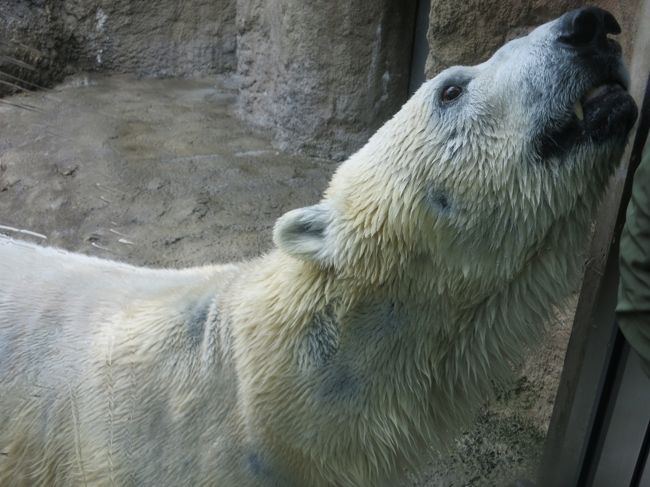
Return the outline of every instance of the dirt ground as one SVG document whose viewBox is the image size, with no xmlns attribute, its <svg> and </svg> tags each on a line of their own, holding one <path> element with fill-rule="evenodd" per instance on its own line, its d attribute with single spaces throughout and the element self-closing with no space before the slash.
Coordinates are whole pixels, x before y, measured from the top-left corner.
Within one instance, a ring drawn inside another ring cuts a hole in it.
<svg viewBox="0 0 650 487">
<path fill-rule="evenodd" d="M 11 236 L 140 265 L 177 267 L 245 259 L 270 249 L 272 224 L 284 211 L 316 202 L 336 166 L 330 161 L 278 153 L 266 137 L 242 125 L 232 114 L 236 93 L 226 80 L 137 80 L 123 76 L 101 77 L 79 76 L 51 90 L 0 99 L 0 232 Z M 508 487 L 516 478 L 533 477 L 541 453 L 573 315 L 569 311 L 549 325 L 548 338 L 531 355 L 521 371 L 514 376 L 512 387 L 499 392 L 496 399 L 482 412 L 473 429 L 461 436 L 452 454 L 433 458 L 422 476 L 409 476 L 402 486 L 438 486 Z"/>
</svg>

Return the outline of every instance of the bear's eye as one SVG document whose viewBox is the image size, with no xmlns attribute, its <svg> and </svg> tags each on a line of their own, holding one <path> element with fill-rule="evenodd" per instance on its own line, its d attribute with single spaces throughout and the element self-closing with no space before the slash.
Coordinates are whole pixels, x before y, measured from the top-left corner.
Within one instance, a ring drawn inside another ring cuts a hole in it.
<svg viewBox="0 0 650 487">
<path fill-rule="evenodd" d="M 441 96 L 442 102 L 448 102 L 452 101 L 457 98 L 462 94 L 462 88 L 458 86 L 453 85 L 445 87 L 442 91 Z"/>
</svg>

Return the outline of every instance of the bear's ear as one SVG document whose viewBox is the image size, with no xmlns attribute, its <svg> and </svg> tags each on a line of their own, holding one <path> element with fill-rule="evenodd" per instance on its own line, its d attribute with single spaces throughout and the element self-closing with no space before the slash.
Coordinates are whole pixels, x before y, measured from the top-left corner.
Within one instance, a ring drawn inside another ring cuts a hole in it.
<svg viewBox="0 0 650 487">
<path fill-rule="evenodd" d="M 305 260 L 325 265 L 329 264 L 334 250 L 327 245 L 328 230 L 332 223 L 333 215 L 331 208 L 326 202 L 311 206 L 297 209 L 288 212 L 278 219 L 274 227 L 273 240 L 277 247 L 289 255 Z"/>
</svg>

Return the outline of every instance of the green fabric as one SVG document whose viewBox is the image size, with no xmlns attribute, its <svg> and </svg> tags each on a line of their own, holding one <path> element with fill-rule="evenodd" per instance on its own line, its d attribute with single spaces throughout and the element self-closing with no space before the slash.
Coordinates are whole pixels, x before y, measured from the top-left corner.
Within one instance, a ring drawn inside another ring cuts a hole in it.
<svg viewBox="0 0 650 487">
<path fill-rule="evenodd" d="M 625 226 L 622 232 L 620 246 L 620 278 L 617 309 L 617 319 L 622 332 L 631 345 L 641 356 L 645 372 L 650 376 L 650 135 L 645 144 L 642 160 L 634 176 L 632 195 L 627 209 Z"/>
</svg>

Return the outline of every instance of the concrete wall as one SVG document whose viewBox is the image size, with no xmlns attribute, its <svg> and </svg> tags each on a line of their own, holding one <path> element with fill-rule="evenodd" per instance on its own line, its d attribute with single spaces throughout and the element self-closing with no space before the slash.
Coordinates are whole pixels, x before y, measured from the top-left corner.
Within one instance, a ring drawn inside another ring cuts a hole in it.
<svg viewBox="0 0 650 487">
<path fill-rule="evenodd" d="M 46 1 L 0 0 L 0 72 L 5 74 L 0 78 L 0 96 L 15 92 L 14 82 L 16 78 L 40 85 L 49 86 L 52 82 L 62 79 L 66 61 L 72 48 L 64 35 L 58 9 Z M 28 84 L 22 84 L 30 89 L 35 86 Z"/>
<path fill-rule="evenodd" d="M 343 159 L 360 147 L 381 124 L 396 112 L 407 98 L 418 0 L 310 0 L 184 0 L 0 0 L 0 72 L 10 76 L 0 76 L 0 95 L 15 91 L 11 75 L 39 85 L 51 85 L 67 74 L 87 70 L 134 73 L 143 76 L 186 76 L 233 73 L 240 83 L 239 113 L 249 124 L 269 130 L 279 148 L 332 159 Z M 430 0 L 429 25 L 426 41 L 429 52 L 425 70 L 428 77 L 453 64 L 473 64 L 489 57 L 504 41 L 585 2 L 581 0 L 525 0 L 521 2 L 493 0 Z M 615 12 L 624 28 L 624 49 L 635 32 L 637 0 L 602 0 L 595 2 Z"/>
<path fill-rule="evenodd" d="M 240 112 L 250 123 L 275 130 L 276 139 L 282 148 L 299 149 L 310 154 L 341 160 L 363 144 L 374 131 L 400 107 L 407 98 L 416 2 L 412 0 L 380 0 L 360 2 L 321 0 L 306 2 L 299 0 L 239 0 L 237 8 L 238 42 L 238 71 L 242 78 Z"/>
<path fill-rule="evenodd" d="M 236 66 L 235 0 L 153 0 L 0 0 L 0 71 L 11 75 L 3 78 L 6 82 L 15 76 L 32 83 L 48 85 L 58 81 L 66 74 L 91 70 L 134 73 L 143 76 L 186 76 L 232 72 Z M 13 91 L 11 85 L 1 84 L 0 95 Z"/>
<path fill-rule="evenodd" d="M 401 106 L 406 99 L 410 74 L 417 1 L 382 0 L 361 2 L 322 0 L 307 2 L 299 0 L 237 0 L 238 70 L 242 82 L 239 107 L 241 116 L 252 124 L 270 129 L 279 147 L 322 157 L 343 159 L 363 144 L 373 132 Z M 504 42 L 585 3 L 581 0 L 525 0 L 521 2 L 494 0 L 431 0 L 427 40 L 429 53 L 424 74 L 431 77 L 446 67 L 457 64 L 474 64 L 488 58 Z M 621 39 L 627 53 L 636 28 L 636 0 L 600 0 L 599 4 L 613 12 L 625 28 Z"/>
<path fill-rule="evenodd" d="M 243 118 L 254 125 L 271 130 L 279 147 L 340 160 L 361 146 L 373 131 L 396 111 L 407 98 L 416 0 L 378 0 L 374 1 L 320 0 L 306 2 L 296 0 L 155 0 L 0 0 L 0 48 L 6 57 L 0 59 L 0 71 L 33 83 L 48 85 L 60 80 L 66 74 L 86 70 L 135 73 L 144 76 L 187 76 L 237 71 L 242 81 L 240 111 Z M 14 91 L 10 85 L 0 83 L 0 95 Z"/>
<path fill-rule="evenodd" d="M 147 0 L 64 0 L 62 10 L 63 26 L 78 50 L 77 66 L 82 69 L 97 69 L 136 73 L 143 76 L 184 76 L 232 71 L 236 64 L 235 0 L 158 0 L 154 2 Z"/>
<path fill-rule="evenodd" d="M 553 0 L 549 1 L 525 0 L 520 2 L 493 0 L 468 0 L 462 3 L 450 0 L 432 0 L 427 37 L 429 48 L 426 70 L 428 76 L 432 77 L 444 68 L 457 64 L 472 65 L 489 58 L 492 53 L 507 40 L 525 32 L 528 28 L 542 23 L 580 5 L 581 0 Z"/>
<path fill-rule="evenodd" d="M 322 157 L 343 159 L 363 144 L 371 134 L 404 103 L 408 91 L 417 1 L 384 0 L 360 2 L 321 0 L 306 2 L 299 0 L 237 0 L 238 74 L 242 77 L 239 108 L 241 116 L 252 124 L 270 129 L 279 147 Z M 494 0 L 431 0 L 427 38 L 429 52 L 425 72 L 429 78 L 446 67 L 457 64 L 474 64 L 488 58 L 504 42 L 585 3 L 581 0 L 525 0 L 521 2 Z M 639 0 L 601 0 L 594 2 L 612 11 L 623 25 L 624 33 L 620 39 L 627 54 L 637 27 L 635 14 Z"/>
<path fill-rule="evenodd" d="M 489 58 L 492 53 L 507 40 L 526 33 L 535 26 L 557 17 L 567 11 L 588 4 L 597 5 L 611 11 L 616 17 L 623 28 L 623 33 L 619 38 L 628 57 L 631 51 L 631 43 L 638 27 L 637 22 L 638 0 L 598 0 L 587 2 L 583 0 L 534 0 L 512 1 L 490 0 L 468 0 L 464 2 L 458 2 L 454 0 L 432 0 L 427 37 L 429 48 L 426 70 L 427 77 L 432 77 L 446 67 L 459 64 L 472 65 Z"/>
</svg>

